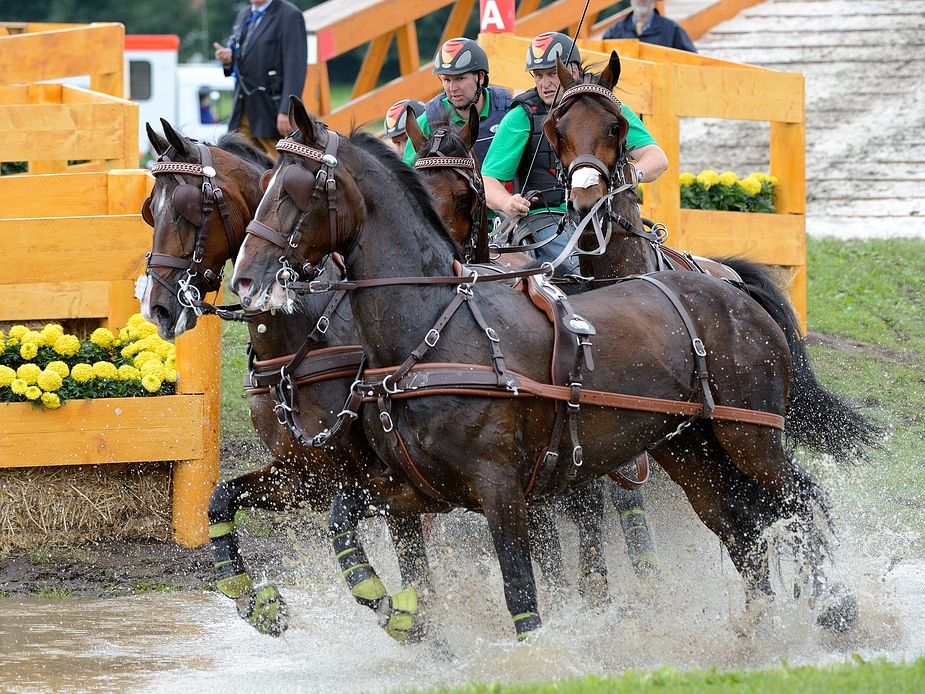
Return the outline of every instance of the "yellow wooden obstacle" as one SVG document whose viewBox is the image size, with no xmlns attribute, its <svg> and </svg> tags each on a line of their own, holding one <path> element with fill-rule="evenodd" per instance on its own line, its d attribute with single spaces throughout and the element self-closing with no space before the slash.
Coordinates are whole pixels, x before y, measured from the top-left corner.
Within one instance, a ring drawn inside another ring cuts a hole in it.
<svg viewBox="0 0 925 694">
<path fill-rule="evenodd" d="M 153 176 L 137 167 L 137 105 L 122 99 L 122 25 L 0 25 L 0 161 L 29 161 L 30 174 L 0 177 L 0 237 L 5 251 L 0 258 L 0 323 L 98 317 L 111 328 L 121 327 L 140 309 L 134 295 L 134 280 L 144 272 L 144 257 L 151 245 L 151 231 L 140 218 L 141 204 L 153 186 Z M 177 340 L 178 395 L 70 401 L 58 410 L 42 411 L 24 403 L 0 404 L 0 468 L 172 461 L 172 517 L 175 542 L 188 547 L 208 542 L 207 501 L 218 479 L 221 342 L 220 320 L 211 316 Z M 54 84 L 18 84 L 22 81 L 52 79 L 90 73 L 91 83 L 113 95 Z M 77 159 L 90 160 L 83 172 L 71 172 L 66 162 Z"/>
<path fill-rule="evenodd" d="M 790 274 L 789 295 L 805 331 L 806 305 L 805 175 L 805 103 L 803 75 L 755 67 L 629 40 L 578 40 L 585 63 L 606 61 L 615 49 L 622 60 L 618 97 L 639 115 L 668 157 L 669 169 L 656 181 L 645 185 L 643 216 L 668 226 L 670 247 L 702 256 L 742 256 L 759 263 L 780 266 Z M 680 209 L 680 119 L 685 117 L 750 120 L 770 122 L 770 174 L 778 178 L 779 186 L 774 201 L 778 214 L 763 214 Z M 479 42 L 489 55 L 493 82 L 519 92 L 534 87 L 532 79 L 522 68 L 530 40 L 509 34 L 480 34 Z"/>
</svg>

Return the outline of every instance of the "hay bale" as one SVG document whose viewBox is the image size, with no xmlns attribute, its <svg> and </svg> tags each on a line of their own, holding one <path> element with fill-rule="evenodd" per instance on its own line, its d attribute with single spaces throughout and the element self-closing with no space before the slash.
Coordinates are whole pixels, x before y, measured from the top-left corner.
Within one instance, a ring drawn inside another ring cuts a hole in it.
<svg viewBox="0 0 925 694">
<path fill-rule="evenodd" d="M 114 464 L 94 466 L 60 466 L 0 469 L 0 557 L 41 548 L 71 546 L 101 539 L 146 540 L 171 540 L 171 463 L 146 463 L 142 464 Z"/>
</svg>

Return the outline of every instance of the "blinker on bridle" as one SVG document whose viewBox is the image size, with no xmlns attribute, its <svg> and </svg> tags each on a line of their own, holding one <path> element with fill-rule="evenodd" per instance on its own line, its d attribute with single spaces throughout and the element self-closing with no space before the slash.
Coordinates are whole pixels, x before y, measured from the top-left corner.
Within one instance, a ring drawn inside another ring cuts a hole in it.
<svg viewBox="0 0 925 694">
<path fill-rule="evenodd" d="M 237 247 L 221 189 L 215 182 L 216 174 L 208 147 L 199 143 L 194 143 L 199 150 L 201 163 L 172 161 L 169 155 L 174 147 L 160 155 L 149 171 L 154 175 L 171 174 L 178 182 L 172 196 L 172 203 L 177 212 L 197 229 L 193 252 L 189 260 L 181 257 L 151 252 L 146 255 L 146 273 L 170 291 L 175 291 L 180 304 L 195 311 L 197 315 L 202 315 L 200 291 L 192 281 L 197 275 L 201 275 L 208 291 L 217 291 L 221 286 L 222 270 L 217 274 L 202 264 L 207 239 L 210 215 L 214 207 L 218 208 L 224 226 L 230 257 L 237 255 Z M 165 268 L 186 270 L 185 276 L 172 286 L 152 268 Z M 152 199 L 150 195 L 143 203 L 141 213 L 145 222 L 154 228 L 155 220 L 151 209 Z M 200 176 L 202 181 L 200 186 L 189 184 L 183 179 L 185 175 Z"/>
<path fill-rule="evenodd" d="M 338 163 L 336 153 L 340 137 L 333 131 L 327 130 L 327 141 L 324 150 L 297 142 L 290 136 L 279 141 L 276 146 L 277 151 L 291 153 L 303 158 L 318 162 L 322 165 L 316 174 L 300 166 L 290 165 L 284 170 L 282 181 L 283 188 L 301 212 L 288 238 L 265 224 L 255 219 L 248 223 L 245 232 L 259 237 L 284 250 L 279 259 L 282 266 L 276 276 L 276 281 L 285 289 L 293 282 L 299 279 L 299 273 L 290 263 L 290 259 L 303 273 L 311 274 L 312 264 L 296 254 L 303 235 L 303 227 L 312 203 L 318 198 L 322 189 L 327 193 L 331 250 L 336 249 L 340 240 L 337 227 L 336 183 L 333 171 Z M 265 177 L 261 184 L 266 185 L 269 179 Z"/>
</svg>

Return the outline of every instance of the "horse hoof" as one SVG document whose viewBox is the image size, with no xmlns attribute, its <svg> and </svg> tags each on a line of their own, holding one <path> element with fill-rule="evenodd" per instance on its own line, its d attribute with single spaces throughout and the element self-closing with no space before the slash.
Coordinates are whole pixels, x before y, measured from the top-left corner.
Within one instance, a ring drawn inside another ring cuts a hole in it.
<svg viewBox="0 0 925 694">
<path fill-rule="evenodd" d="M 275 586 L 270 583 L 256 588 L 251 592 L 237 599 L 239 615 L 260 633 L 272 636 L 279 636 L 288 628 L 287 609 L 286 605 Z"/>
<path fill-rule="evenodd" d="M 838 634 L 846 632 L 856 624 L 859 615 L 857 599 L 842 583 L 835 583 L 832 588 L 831 592 L 821 600 L 821 606 L 816 621 L 819 626 L 831 632 Z"/>
<path fill-rule="evenodd" d="M 581 596 L 586 605 L 591 609 L 602 609 L 608 605 L 610 600 L 609 594 L 608 583 L 606 575 L 597 571 L 593 571 L 586 574 L 579 579 L 578 589 Z"/>
<path fill-rule="evenodd" d="M 660 576 L 660 563 L 657 555 L 653 552 L 646 552 L 633 558 L 633 566 L 634 572 L 639 579 L 650 580 L 658 579 Z"/>
<path fill-rule="evenodd" d="M 391 637 L 400 643 L 420 641 L 424 635 L 423 623 L 419 620 L 417 595 L 414 588 L 408 588 L 392 596 L 389 601 L 389 609 L 383 627 Z"/>
</svg>

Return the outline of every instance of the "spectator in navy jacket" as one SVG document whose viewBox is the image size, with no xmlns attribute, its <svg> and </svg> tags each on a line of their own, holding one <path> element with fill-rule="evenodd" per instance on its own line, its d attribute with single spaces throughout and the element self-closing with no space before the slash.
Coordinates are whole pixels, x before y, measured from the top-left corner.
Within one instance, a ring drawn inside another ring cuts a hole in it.
<svg viewBox="0 0 925 694">
<path fill-rule="evenodd" d="M 603 35 L 603 39 L 637 39 L 644 42 L 696 53 L 696 48 L 685 30 L 673 20 L 662 17 L 655 8 L 656 0 L 630 0 L 632 11 L 629 15 L 611 25 Z"/>
</svg>

